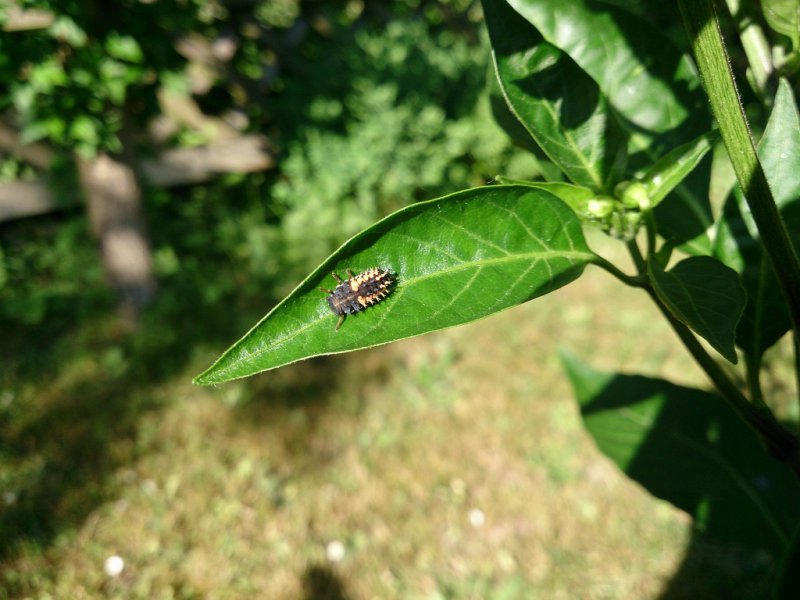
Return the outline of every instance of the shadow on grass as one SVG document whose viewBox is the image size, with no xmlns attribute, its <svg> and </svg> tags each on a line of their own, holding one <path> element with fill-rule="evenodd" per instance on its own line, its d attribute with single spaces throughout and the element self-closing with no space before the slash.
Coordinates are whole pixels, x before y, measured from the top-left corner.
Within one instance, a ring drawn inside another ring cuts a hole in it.
<svg viewBox="0 0 800 600">
<path fill-rule="evenodd" d="M 172 401 L 158 385 L 182 375 L 197 348 L 223 349 L 259 317 L 267 301 L 263 298 L 240 300 L 223 298 L 213 305 L 197 302 L 196 296 L 185 289 L 162 287 L 161 294 L 143 316 L 139 330 L 127 336 L 119 326 L 111 301 L 96 305 L 87 311 L 78 300 L 72 313 L 65 302 L 64 312 L 49 314 L 44 322 L 35 326 L 6 324 L 0 349 L 0 539 L 0 587 L 10 584 L 3 571 L 12 568 L 14 559 L 32 551 L 45 551 L 60 533 L 79 527 L 95 508 L 116 496 L 116 472 L 136 462 L 138 428 L 142 418 Z M 326 411 L 327 391 L 337 384 L 332 370 L 301 364 L 284 370 L 270 410 L 280 413 L 313 401 L 315 411 Z M 295 440 L 288 450 L 303 449 L 302 440 Z M 247 381 L 247 395 L 251 395 L 254 383 Z M 269 426 L 265 419 L 258 426 Z"/>
<path fill-rule="evenodd" d="M 679 386 L 662 379 L 595 371 L 571 356 L 565 355 L 565 363 L 578 398 L 585 426 L 601 450 L 631 478 L 655 496 L 664 499 L 694 518 L 696 527 L 682 565 L 662 592 L 662 598 L 715 597 L 757 598 L 767 597 L 779 563 L 798 522 L 800 495 L 795 478 L 787 468 L 769 456 L 752 430 L 717 395 L 697 389 Z"/>
<path fill-rule="evenodd" d="M 347 600 L 350 598 L 342 581 L 331 569 L 323 565 L 311 565 L 305 572 L 303 576 L 303 600 Z"/>
<path fill-rule="evenodd" d="M 725 544 L 713 541 L 703 534 L 695 530 L 678 570 L 673 574 L 659 596 L 659 600 L 689 600 L 695 598 L 735 598 L 743 600 L 757 600 L 770 597 L 770 583 L 775 575 L 770 556 L 739 544 Z"/>
</svg>

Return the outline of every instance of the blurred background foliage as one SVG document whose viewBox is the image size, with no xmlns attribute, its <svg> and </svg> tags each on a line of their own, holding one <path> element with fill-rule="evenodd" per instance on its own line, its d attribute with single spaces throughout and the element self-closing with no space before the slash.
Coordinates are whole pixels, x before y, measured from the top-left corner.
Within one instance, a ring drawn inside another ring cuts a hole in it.
<svg viewBox="0 0 800 600">
<path fill-rule="evenodd" d="M 113 8 L 93 2 L 28 2 L 23 5 L 50 10 L 56 15 L 48 29 L 1 36 L 2 79 L 11 84 L 0 109 L 13 112 L 26 142 L 40 140 L 89 156 L 99 151 L 121 151 L 120 124 L 130 118 L 141 133 L 160 116 L 159 93 L 191 93 L 194 64 L 174 50 L 182 35 L 230 44 L 232 56 L 194 98 L 205 114 L 230 120 L 243 131 L 264 133 L 277 151 L 278 167 L 268 172 L 222 176 L 206 185 L 147 190 L 144 205 L 163 304 L 176 289 L 208 308 L 226 299 L 253 297 L 262 307 L 290 289 L 312 266 L 353 233 L 400 206 L 486 181 L 509 165 L 519 175 L 535 176 L 535 162 L 514 150 L 490 118 L 484 92 L 489 55 L 478 26 L 479 10 L 470 2 L 286 2 L 120 2 Z M 0 319 L 31 324 L 70 319 L 109 301 L 89 242 L 84 213 L 76 207 L 45 218 L 3 225 L 0 270 Z M 189 146 L 204 142 L 204 131 L 170 123 L 171 130 L 158 143 Z M 5 155 L 1 170 L 6 180 L 25 176 L 27 166 L 12 155 Z M 59 194 L 70 196 L 77 192 L 69 163 L 60 167 L 67 177 L 53 177 Z M 152 152 L 153 137 L 140 134 L 135 141 L 140 152 Z"/>
</svg>

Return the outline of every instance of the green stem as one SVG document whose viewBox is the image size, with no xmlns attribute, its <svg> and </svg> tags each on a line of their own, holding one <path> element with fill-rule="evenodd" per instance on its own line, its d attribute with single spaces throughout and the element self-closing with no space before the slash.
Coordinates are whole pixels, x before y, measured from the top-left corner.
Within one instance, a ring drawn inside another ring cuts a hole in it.
<svg viewBox="0 0 800 600">
<path fill-rule="evenodd" d="M 649 284 L 644 284 L 644 288 L 695 360 L 704 371 L 722 397 L 731 407 L 761 438 L 772 455 L 787 464 L 800 480 L 800 442 L 797 436 L 778 423 L 773 414 L 765 404 L 753 404 L 742 393 L 736 384 L 712 357 L 708 354 L 689 328 L 677 319 L 663 303 Z M 640 277 L 646 277 L 647 265 L 634 239 L 627 245 Z"/>
<path fill-rule="evenodd" d="M 752 354 L 744 352 L 747 386 L 751 397 L 754 403 L 760 404 L 764 404 L 763 395 L 760 382 L 760 372 L 762 363 L 761 358 L 762 354 Z"/>
<path fill-rule="evenodd" d="M 748 400 L 715 360 L 709 355 L 687 326 L 677 320 L 660 300 L 652 289 L 648 287 L 647 291 L 673 329 L 697 362 L 705 372 L 723 398 L 760 437 L 771 454 L 788 465 L 800 479 L 800 444 L 796 435 L 784 428 L 775 418 L 771 411 L 764 405 L 753 404 Z"/>
<path fill-rule="evenodd" d="M 653 256 L 655 252 L 657 231 L 657 227 L 654 215 L 652 210 L 646 210 L 643 216 L 644 216 L 647 239 L 647 256 L 649 257 Z"/>
<path fill-rule="evenodd" d="M 647 266 L 643 256 L 642 255 L 638 245 L 634 239 L 627 242 L 627 246 L 632 259 L 640 276 L 645 277 L 647 276 Z"/>
<path fill-rule="evenodd" d="M 632 276 L 625 273 L 608 260 L 598 255 L 591 262 L 597 266 L 605 270 L 622 282 L 630 286 L 642 288 L 646 286 L 646 280 L 640 276 Z"/>
<path fill-rule="evenodd" d="M 788 304 L 796 338 L 800 333 L 800 261 L 790 241 L 786 227 L 779 213 L 754 145 L 736 87 L 728 58 L 721 35 L 712 0 L 679 0 L 682 16 L 690 39 L 706 92 L 733 166 L 759 232 L 766 252 L 777 275 Z"/>
</svg>

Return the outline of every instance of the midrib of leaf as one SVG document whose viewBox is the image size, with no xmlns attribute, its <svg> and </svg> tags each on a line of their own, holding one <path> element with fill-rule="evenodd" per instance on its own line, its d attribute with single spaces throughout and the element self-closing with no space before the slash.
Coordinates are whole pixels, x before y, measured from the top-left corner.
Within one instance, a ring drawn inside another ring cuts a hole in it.
<svg viewBox="0 0 800 600">
<path fill-rule="evenodd" d="M 493 52 L 495 71 L 495 75 L 500 85 L 500 89 L 510 110 L 518 120 L 535 140 L 543 152 L 558 166 L 559 160 L 552 156 L 545 145 L 541 141 L 535 130 L 527 125 L 527 120 L 522 118 L 510 98 L 504 81 L 500 74 L 500 66 L 499 66 L 496 53 Z M 562 132 L 563 137 L 568 141 L 568 146 L 578 158 L 581 166 L 595 185 L 595 189 L 599 190 L 603 188 L 602 179 L 600 176 L 587 160 L 582 153 L 570 133 L 559 125 L 558 129 Z M 560 124 L 560 121 L 550 102 L 542 102 L 554 123 Z"/>
<path fill-rule="evenodd" d="M 595 190 L 599 190 L 603 189 L 603 183 L 602 178 L 598 172 L 594 169 L 592 165 L 576 143 L 571 133 L 567 129 L 560 128 L 565 139 L 568 143 L 568 146 L 578 158 L 579 163 L 595 185 Z M 555 122 L 560 123 L 554 110 L 552 110 L 552 104 L 548 102 L 545 105 Z"/>
<path fill-rule="evenodd" d="M 647 419 L 635 411 L 629 408 L 623 408 L 618 410 L 621 417 L 626 418 L 630 422 L 646 430 L 662 432 L 696 452 L 707 457 L 720 466 L 753 503 L 784 545 L 788 546 L 789 541 L 779 525 L 774 519 L 771 512 L 751 486 L 727 460 L 724 456 L 694 441 L 675 429 L 657 425 L 652 419 Z"/>
<path fill-rule="evenodd" d="M 535 266 L 536 262 L 550 258 L 568 259 L 573 264 L 582 260 L 589 262 L 595 258 L 594 254 L 577 251 L 562 252 L 547 250 L 483 259 L 478 261 L 464 262 L 457 266 L 432 272 L 403 280 L 402 286 L 393 293 L 397 295 L 419 283 L 427 280 L 452 274 L 469 269 L 477 268 L 484 269 L 486 266 L 518 262 L 535 262 L 525 273 Z M 310 321 L 306 324 L 294 330 L 288 335 L 275 339 L 268 345 L 249 355 L 256 357 L 274 350 L 286 342 L 292 340 L 329 317 L 325 315 Z M 385 312 L 383 320 L 393 311 L 391 303 Z M 279 307 L 282 303 L 275 307 L 273 311 Z M 467 290 L 465 286 L 461 293 Z"/>
<path fill-rule="evenodd" d="M 523 186 L 497 186 L 452 194 L 452 201 L 466 200 L 465 207 L 478 206 L 478 198 L 483 195 L 483 210 L 475 213 L 480 219 L 452 217 L 463 213 L 445 210 L 449 196 L 412 206 L 388 217 L 344 244 L 196 379 L 207 383 L 222 382 L 317 355 L 334 354 L 371 347 L 482 318 L 501 308 L 510 295 L 522 302 L 553 290 L 549 284 L 564 285 L 558 278 L 563 275 L 568 281 L 581 274 L 577 270 L 597 261 L 597 256 L 587 248 L 579 226 L 553 197 L 532 213 L 518 214 L 494 198 L 512 199 L 519 210 L 531 211 L 535 200 L 546 200 Z M 375 309 L 374 319 L 369 319 L 361 326 L 357 337 L 346 331 L 326 344 L 321 325 L 332 316 L 311 292 L 330 269 L 365 259 L 374 264 L 398 258 L 394 254 L 399 248 L 403 255 L 423 251 L 430 255 L 396 271 L 397 285 L 387 300 Z M 418 317 L 449 303 L 451 307 L 462 298 L 458 316 L 427 329 Z M 489 294 L 475 281 L 486 271 L 503 279 L 501 296 Z M 499 209 L 508 214 L 510 227 L 484 232 L 486 220 Z M 262 359 L 289 347 L 289 356 L 267 367 Z M 369 339 L 391 315 L 398 319 L 389 333 L 379 333 L 374 340 Z M 539 272 L 529 281 L 530 293 L 526 295 L 519 285 L 534 268 Z M 423 215 L 433 224 L 415 231 L 414 220 Z M 365 234 L 385 240 L 371 251 L 374 241 L 364 241 Z M 476 304 L 462 300 L 471 291 L 475 294 Z M 439 236 L 436 216 L 447 233 Z M 390 236 L 398 236 L 398 242 L 385 242 Z M 419 286 L 422 293 L 405 294 Z M 360 252 L 352 252 L 352 246 L 361 246 Z M 535 225 L 541 222 L 540 232 Z"/>
<path fill-rule="evenodd" d="M 696 316 L 709 331 L 715 331 L 715 329 L 710 327 L 704 316 L 704 312 L 711 312 L 721 317 L 726 317 L 727 315 L 710 307 L 705 307 L 702 311 L 698 309 L 698 304 L 694 302 L 690 290 L 691 288 L 683 283 L 679 278 L 675 278 L 678 287 L 686 294 L 688 303 L 694 311 Z M 711 295 L 721 296 L 710 289 L 704 290 Z"/>
</svg>

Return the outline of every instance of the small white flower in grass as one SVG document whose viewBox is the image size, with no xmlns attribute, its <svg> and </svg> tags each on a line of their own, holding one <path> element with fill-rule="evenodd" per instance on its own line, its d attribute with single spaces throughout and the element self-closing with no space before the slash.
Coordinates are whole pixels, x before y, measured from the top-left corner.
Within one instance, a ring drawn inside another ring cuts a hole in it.
<svg viewBox="0 0 800 600">
<path fill-rule="evenodd" d="M 111 577 L 116 577 L 121 574 L 124 569 L 125 564 L 123 558 L 117 555 L 113 555 L 108 557 L 105 561 L 104 565 L 104 569 L 106 574 Z"/>
<path fill-rule="evenodd" d="M 150 496 L 154 495 L 157 491 L 158 487 L 155 481 L 149 478 L 142 481 L 140 485 L 142 490 L 146 495 Z"/>
<path fill-rule="evenodd" d="M 345 546 L 341 541 L 337 540 L 333 540 L 327 544 L 326 549 L 326 556 L 329 561 L 333 563 L 337 563 L 343 560 L 345 556 L 346 552 Z"/>
<path fill-rule="evenodd" d="M 469 513 L 468 517 L 471 525 L 475 528 L 481 527 L 485 522 L 485 515 L 482 510 L 477 508 L 473 508 Z"/>
</svg>

